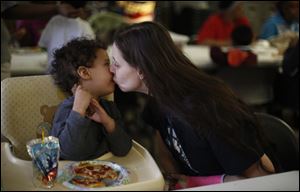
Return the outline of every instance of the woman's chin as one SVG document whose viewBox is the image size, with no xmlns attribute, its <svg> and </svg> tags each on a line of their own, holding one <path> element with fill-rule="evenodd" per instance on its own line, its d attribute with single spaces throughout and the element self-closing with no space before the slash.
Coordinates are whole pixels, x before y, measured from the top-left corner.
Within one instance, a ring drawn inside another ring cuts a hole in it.
<svg viewBox="0 0 300 192">
<path fill-rule="evenodd" d="M 121 91 L 125 92 L 129 92 L 128 91 L 127 89 L 123 87 L 119 87 Z"/>
</svg>

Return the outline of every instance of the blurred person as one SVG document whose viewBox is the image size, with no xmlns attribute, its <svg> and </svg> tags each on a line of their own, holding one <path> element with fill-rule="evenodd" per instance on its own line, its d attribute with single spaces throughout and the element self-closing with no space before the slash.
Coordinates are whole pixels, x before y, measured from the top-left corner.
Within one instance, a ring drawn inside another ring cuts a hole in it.
<svg viewBox="0 0 300 192">
<path fill-rule="evenodd" d="M 100 13 L 93 14 L 88 20 L 94 32 L 95 32 L 96 38 L 109 45 L 111 45 L 113 41 L 113 37 L 116 31 L 121 28 L 130 24 L 124 20 L 123 16 L 120 15 L 116 13 L 110 12 L 98 12 Z"/>
<path fill-rule="evenodd" d="M 176 188 L 192 187 L 220 183 L 238 179 L 267 175 L 275 172 L 274 164 L 266 153 L 267 142 L 262 138 L 260 126 L 254 114 L 233 92 L 229 87 L 220 80 L 206 74 L 196 67 L 176 46 L 166 28 L 155 22 L 144 22 L 138 24 L 134 24 L 120 31 L 117 35 L 112 47 L 112 59 L 111 70 L 114 74 L 114 80 L 123 92 L 138 92 L 148 95 L 149 101 L 143 112 L 144 121 L 156 130 L 176 163 L 174 167 L 175 172 L 171 172 L 171 177 L 178 180 Z M 167 153 L 161 153 L 158 157 L 164 159 Z M 164 145 L 159 145 L 159 150 L 164 148 Z M 168 172 L 165 166 L 161 166 L 163 170 Z"/>
<path fill-rule="evenodd" d="M 63 4 L 19 4 L 14 1 L 1 1 L 1 80 L 10 77 L 11 73 L 11 59 L 10 46 L 11 38 L 3 19 L 23 19 L 48 18 L 54 15 L 59 14 L 69 17 L 77 17 L 78 11 L 73 7 L 69 5 Z"/>
<path fill-rule="evenodd" d="M 49 20 L 38 20 L 40 19 L 30 20 L 25 19 L 23 20 L 17 20 L 16 23 L 16 30 L 15 34 L 17 42 L 18 42 L 20 47 L 24 47 L 29 46 L 34 47 L 32 46 L 37 46 L 42 32 L 46 25 L 48 21 Z"/>
<path fill-rule="evenodd" d="M 69 5 L 73 7 L 78 10 L 78 17 L 74 18 L 69 18 L 61 15 L 57 15 L 51 18 L 51 19 L 48 23 L 43 31 L 40 39 L 38 45 L 43 48 L 47 49 L 48 57 L 48 71 L 51 67 L 51 63 L 53 59 L 53 52 L 59 48 L 72 39 L 78 37 L 85 37 L 91 39 L 95 39 L 95 35 L 93 30 L 88 22 L 84 20 L 79 17 L 82 13 L 83 9 L 86 4 L 86 1 L 63 1 L 60 3 Z"/>
<path fill-rule="evenodd" d="M 257 55 L 252 52 L 249 46 L 250 46 L 253 41 L 254 37 L 253 33 L 250 27 L 248 26 L 241 25 L 236 27 L 233 31 L 231 35 L 232 44 L 233 46 L 227 49 L 229 50 L 225 51 L 222 51 L 222 48 L 217 46 L 212 46 L 210 50 L 210 55 L 213 61 L 220 66 L 229 66 L 233 67 L 244 66 L 252 66 L 257 64 Z"/>
<path fill-rule="evenodd" d="M 127 23 L 136 23 L 146 21 L 153 21 L 154 19 L 154 14 L 156 3 L 155 1 L 116 1 L 116 7 L 115 11 L 122 15 L 124 19 Z"/>
<path fill-rule="evenodd" d="M 274 15 L 269 18 L 263 26 L 260 38 L 269 40 L 271 45 L 278 49 L 279 53 L 283 55 L 289 46 L 295 46 L 299 38 L 299 1 L 280 1 L 276 3 L 277 11 Z"/>
<path fill-rule="evenodd" d="M 106 11 L 99 12 L 95 13 L 89 18 L 89 22 L 94 30 L 96 34 L 97 39 L 107 42 L 108 44 L 112 44 L 114 34 L 118 29 L 131 24 L 144 21 L 152 21 L 154 18 L 155 5 L 156 5 L 155 1 L 115 1 L 113 2 L 108 2 L 107 9 Z"/>
<path fill-rule="evenodd" d="M 238 1 L 221 1 L 218 3 L 220 12 L 214 14 L 209 17 L 204 23 L 199 30 L 197 36 L 197 43 L 199 44 L 215 46 L 227 46 L 231 45 L 231 40 L 230 40 L 233 29 L 237 26 L 241 25 L 245 25 L 250 26 L 248 19 L 244 15 L 242 4 L 242 2 Z"/>
<path fill-rule="evenodd" d="M 72 95 L 60 104 L 54 118 L 51 135 L 59 138 L 61 151 L 61 158 L 67 160 L 89 160 L 97 158 L 106 153 L 111 152 L 117 156 L 125 156 L 131 148 L 132 144 L 131 140 L 124 130 L 124 124 L 120 114 L 114 103 L 100 98 L 114 92 L 114 87 L 113 76 L 109 69 L 110 61 L 106 51 L 106 46 L 99 41 L 80 38 L 72 40 L 62 47 L 54 52 L 54 58 L 51 71 L 50 72 L 54 79 L 56 84 L 64 91 Z"/>
<path fill-rule="evenodd" d="M 282 64 L 282 73 L 277 76 L 274 89 L 275 95 L 275 104 L 279 105 L 280 108 L 279 113 L 280 118 L 284 119 L 288 123 L 293 127 L 299 128 L 299 40 L 296 45 L 290 47 L 286 50 Z"/>
<path fill-rule="evenodd" d="M 269 18 L 265 23 L 262 28 L 260 36 L 260 38 L 264 39 L 268 39 L 274 37 L 275 37 L 289 31 L 299 33 L 299 1 L 278 1 L 276 5 L 277 9 L 276 13 Z"/>
</svg>

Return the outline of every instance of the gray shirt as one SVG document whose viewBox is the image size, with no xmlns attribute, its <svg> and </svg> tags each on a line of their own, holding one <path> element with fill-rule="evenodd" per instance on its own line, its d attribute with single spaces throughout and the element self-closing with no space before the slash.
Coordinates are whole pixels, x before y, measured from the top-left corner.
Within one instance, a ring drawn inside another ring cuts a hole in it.
<svg viewBox="0 0 300 192">
<path fill-rule="evenodd" d="M 59 138 L 61 150 L 60 155 L 62 159 L 79 161 L 80 160 L 87 160 L 94 159 L 99 157 L 107 152 L 111 152 L 117 156 L 124 156 L 128 153 L 132 146 L 132 141 L 123 128 L 123 122 L 120 114 L 113 102 L 101 99 L 99 103 L 111 117 L 115 120 L 116 127 L 113 133 L 107 133 L 103 125 L 92 120 L 86 117 L 81 116 L 80 114 L 72 110 L 74 100 L 74 96 L 72 96 L 63 101 L 60 105 L 55 115 L 51 132 L 51 135 Z"/>
</svg>

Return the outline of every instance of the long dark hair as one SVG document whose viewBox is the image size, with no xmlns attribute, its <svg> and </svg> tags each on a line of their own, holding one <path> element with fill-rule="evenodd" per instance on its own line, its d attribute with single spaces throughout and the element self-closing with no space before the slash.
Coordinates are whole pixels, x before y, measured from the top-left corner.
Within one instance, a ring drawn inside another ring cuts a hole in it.
<svg viewBox="0 0 300 192">
<path fill-rule="evenodd" d="M 115 43 L 121 52 L 124 59 L 133 67 L 140 70 L 144 74 L 145 83 L 149 90 L 149 94 L 152 95 L 156 102 L 176 118 L 193 127 L 198 134 L 203 134 L 207 136 L 213 134 L 221 137 L 232 143 L 232 146 L 249 148 L 241 138 L 241 128 L 246 126 L 254 129 L 259 137 L 257 129 L 257 121 L 254 114 L 250 110 L 232 91 L 231 89 L 220 80 L 204 73 L 196 67 L 192 63 L 173 42 L 168 32 L 162 25 L 152 22 L 143 22 L 128 27 L 120 31 L 115 38 Z"/>
</svg>

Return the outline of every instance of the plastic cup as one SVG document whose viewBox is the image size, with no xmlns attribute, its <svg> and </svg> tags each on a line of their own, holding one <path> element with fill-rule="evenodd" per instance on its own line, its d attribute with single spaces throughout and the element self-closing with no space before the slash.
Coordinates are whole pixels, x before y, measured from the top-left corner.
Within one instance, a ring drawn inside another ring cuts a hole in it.
<svg viewBox="0 0 300 192">
<path fill-rule="evenodd" d="M 58 171 L 58 164 L 60 148 L 59 147 L 59 142 L 58 138 L 57 138 L 50 136 L 44 138 L 44 142 L 42 139 L 36 139 L 32 140 L 27 143 L 27 150 L 29 154 L 32 158 L 33 174 L 33 183 L 35 187 L 42 188 L 52 188 L 55 184 Z"/>
</svg>

